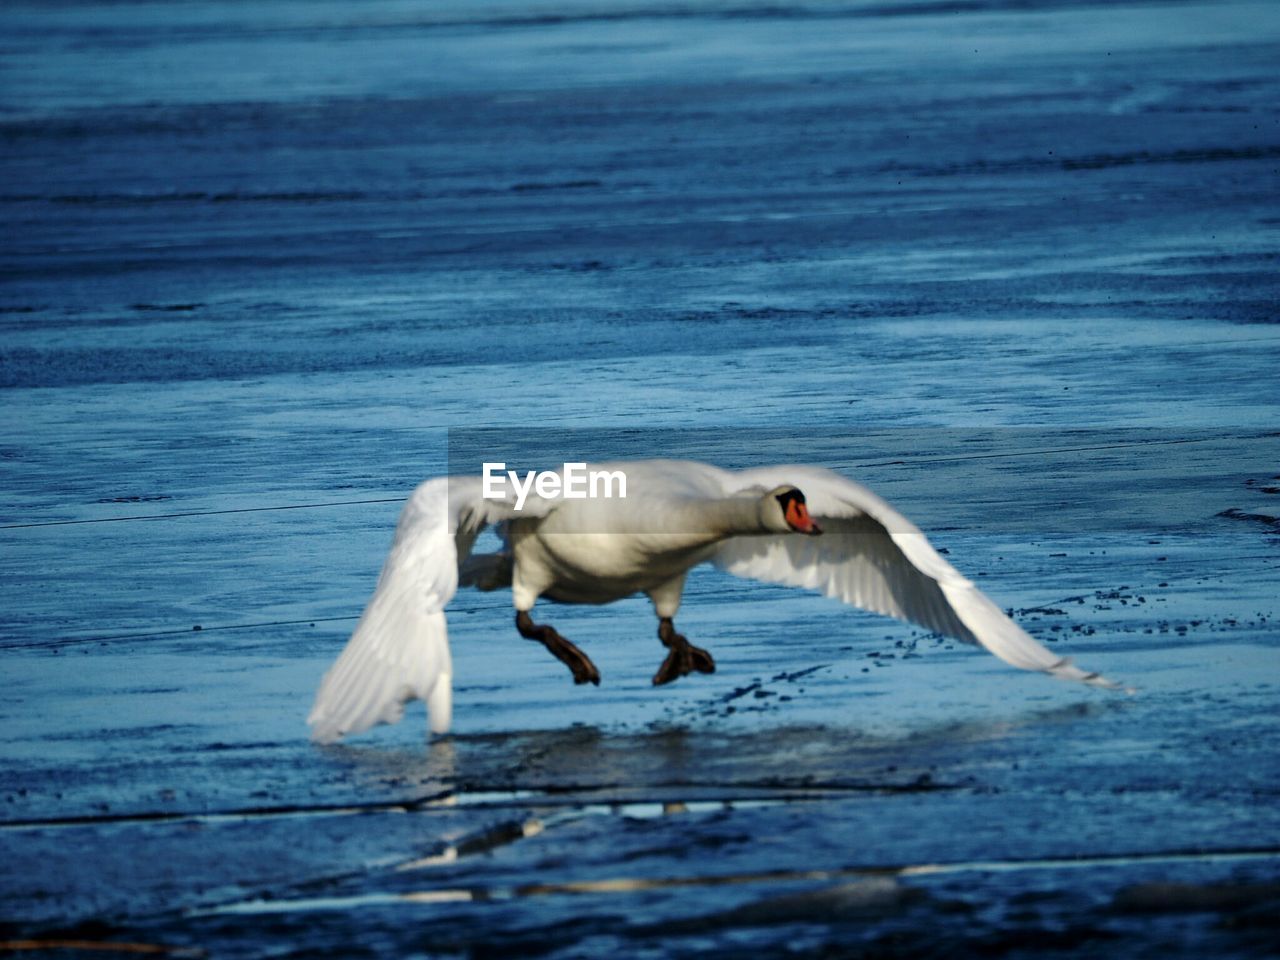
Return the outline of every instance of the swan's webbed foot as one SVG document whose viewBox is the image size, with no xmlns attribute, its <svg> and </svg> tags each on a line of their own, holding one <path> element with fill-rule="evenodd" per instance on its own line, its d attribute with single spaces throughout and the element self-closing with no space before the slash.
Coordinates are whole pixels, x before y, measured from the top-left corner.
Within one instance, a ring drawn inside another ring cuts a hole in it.
<svg viewBox="0 0 1280 960">
<path fill-rule="evenodd" d="M 535 625 L 527 611 L 518 611 L 516 617 L 516 626 L 522 637 L 539 641 L 558 659 L 569 667 L 573 674 L 575 684 L 591 683 L 598 686 L 600 682 L 600 675 L 593 661 L 574 644 L 562 636 L 551 625 Z"/>
<path fill-rule="evenodd" d="M 652 679 L 653 685 L 662 685 L 673 681 L 692 672 L 697 672 L 709 674 L 715 672 L 715 665 L 712 657 L 707 651 L 691 645 L 683 635 L 676 633 L 672 619 L 668 617 L 660 618 L 658 635 L 660 639 L 670 652 Z"/>
</svg>

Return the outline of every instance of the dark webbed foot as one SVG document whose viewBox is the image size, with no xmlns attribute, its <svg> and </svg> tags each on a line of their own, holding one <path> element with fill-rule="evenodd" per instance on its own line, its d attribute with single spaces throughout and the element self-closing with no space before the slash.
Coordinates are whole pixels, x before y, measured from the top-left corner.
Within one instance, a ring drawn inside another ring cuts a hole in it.
<svg viewBox="0 0 1280 960">
<path fill-rule="evenodd" d="M 697 672 L 709 674 L 715 671 L 714 660 L 707 651 L 691 645 L 684 636 L 675 632 L 672 618 L 661 618 L 658 631 L 660 640 L 671 651 L 653 678 L 653 685 L 662 685 L 673 681 L 692 672 Z"/>
<path fill-rule="evenodd" d="M 573 674 L 575 684 L 591 683 L 598 686 L 600 682 L 600 675 L 592 660 L 574 644 L 562 636 L 550 625 L 536 625 L 526 611 L 518 611 L 516 617 L 516 626 L 522 637 L 540 641 L 558 659 L 569 667 Z"/>
</svg>

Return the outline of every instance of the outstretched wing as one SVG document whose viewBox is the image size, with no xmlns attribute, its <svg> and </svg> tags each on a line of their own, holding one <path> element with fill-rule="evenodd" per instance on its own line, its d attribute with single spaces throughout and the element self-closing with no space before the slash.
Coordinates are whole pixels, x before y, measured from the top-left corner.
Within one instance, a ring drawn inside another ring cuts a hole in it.
<svg viewBox="0 0 1280 960">
<path fill-rule="evenodd" d="M 769 488 L 790 482 L 804 492 L 809 510 L 826 533 L 818 538 L 790 535 L 733 538 L 722 545 L 711 560 L 717 567 L 742 577 L 819 590 L 846 603 L 912 623 L 981 646 L 1013 666 L 1104 687 L 1120 687 L 1098 674 L 1085 671 L 1035 641 L 932 547 L 921 531 L 879 496 L 832 471 L 812 466 L 783 466 L 749 470 L 730 474 L 739 489 L 754 486 Z"/>
<path fill-rule="evenodd" d="M 431 731 L 444 734 L 451 723 L 452 670 L 444 608 L 457 591 L 459 567 L 485 525 L 512 515 L 510 504 L 482 498 L 479 478 L 442 477 L 426 481 L 418 487 L 403 508 L 377 587 L 343 652 L 323 678 L 308 720 L 314 742 L 328 743 L 383 723 L 395 723 L 402 717 L 405 704 L 414 699 L 426 700 Z M 546 505 L 528 502 L 522 515 L 534 515 Z"/>
</svg>

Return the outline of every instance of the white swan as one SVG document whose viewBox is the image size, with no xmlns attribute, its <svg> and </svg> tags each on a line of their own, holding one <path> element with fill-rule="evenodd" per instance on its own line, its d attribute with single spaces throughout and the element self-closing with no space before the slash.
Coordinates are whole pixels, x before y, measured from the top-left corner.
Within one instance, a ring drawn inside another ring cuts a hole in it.
<svg viewBox="0 0 1280 960">
<path fill-rule="evenodd" d="M 400 719 L 406 701 L 426 700 L 431 731 L 445 733 L 451 722 L 451 665 L 444 610 L 460 584 L 486 589 L 511 586 L 520 635 L 540 641 L 573 671 L 575 683 L 599 683 L 600 675 L 589 657 L 549 626 L 535 624 L 529 615 L 539 596 L 571 603 L 607 603 L 642 591 L 651 598 L 659 621 L 659 638 L 670 651 L 652 682 L 664 684 L 693 671 L 712 673 L 714 661 L 673 629 L 687 571 L 705 560 L 737 576 L 819 590 L 844 602 L 982 646 L 1013 666 L 1109 688 L 1118 686 L 1096 673 L 1085 672 L 1035 641 L 934 550 L 917 527 L 869 490 L 829 470 L 813 466 L 778 466 L 731 472 L 693 461 L 648 460 L 599 465 L 627 476 L 626 499 L 546 499 L 530 496 L 517 511 L 514 499 L 485 499 L 479 477 L 436 478 L 422 483 L 406 503 L 376 589 L 347 646 L 321 682 L 310 718 L 313 739 L 322 743 Z M 472 556 L 470 550 L 483 527 L 497 523 L 507 545 L 501 553 Z"/>
</svg>

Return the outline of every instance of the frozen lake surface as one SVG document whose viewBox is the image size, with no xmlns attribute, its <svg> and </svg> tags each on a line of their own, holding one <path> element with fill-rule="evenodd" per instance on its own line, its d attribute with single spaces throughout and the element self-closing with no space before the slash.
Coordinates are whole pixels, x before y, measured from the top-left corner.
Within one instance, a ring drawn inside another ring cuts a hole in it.
<svg viewBox="0 0 1280 960">
<path fill-rule="evenodd" d="M 691 2 L 193 2 L 10 3 L 0 10 L 0 480 L 0 905 L 0 949 L 87 953 L 105 942 L 176 956 L 1041 956 L 1252 957 L 1274 952 L 1280 908 L 1280 312 L 1280 8 L 1269 2 Z M 370 594 L 403 496 L 486 445 L 582 458 L 678 455 L 739 467 L 786 460 L 822 463 L 870 485 L 923 527 L 954 563 L 1047 645 L 1140 689 L 1121 696 L 1015 671 L 986 654 L 805 594 L 700 571 L 691 576 L 679 627 L 716 656 L 718 672 L 652 688 L 662 651 L 647 601 L 546 610 L 602 669 L 600 689 L 576 689 L 562 666 L 513 630 L 509 595 L 462 593 L 449 613 L 456 672 L 454 735 L 427 744 L 423 712 L 334 748 L 309 745 L 304 721 L 315 688 Z"/>
</svg>

